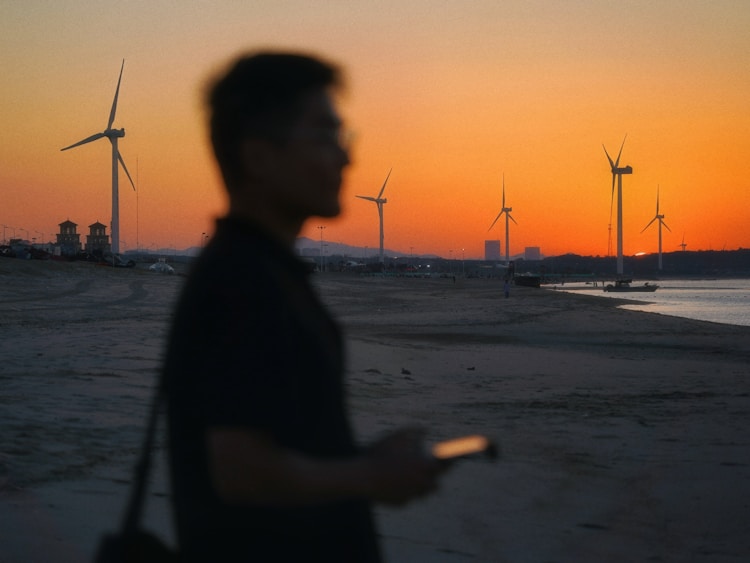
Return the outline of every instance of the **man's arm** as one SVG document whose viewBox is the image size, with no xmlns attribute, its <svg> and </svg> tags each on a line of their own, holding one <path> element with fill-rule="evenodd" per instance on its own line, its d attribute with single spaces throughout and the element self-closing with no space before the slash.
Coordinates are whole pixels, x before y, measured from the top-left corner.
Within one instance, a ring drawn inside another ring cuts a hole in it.
<svg viewBox="0 0 750 563">
<path fill-rule="evenodd" d="M 230 504 L 252 503 L 278 505 L 307 504 L 356 498 L 391 504 L 402 504 L 436 489 L 438 475 L 445 469 L 445 465 L 425 454 L 421 446 L 421 433 L 413 430 L 402 430 L 385 437 L 357 457 L 338 459 L 317 459 L 280 447 L 267 435 L 259 431 L 226 427 L 215 427 L 207 431 L 207 447 L 213 486 L 221 499 Z"/>
</svg>

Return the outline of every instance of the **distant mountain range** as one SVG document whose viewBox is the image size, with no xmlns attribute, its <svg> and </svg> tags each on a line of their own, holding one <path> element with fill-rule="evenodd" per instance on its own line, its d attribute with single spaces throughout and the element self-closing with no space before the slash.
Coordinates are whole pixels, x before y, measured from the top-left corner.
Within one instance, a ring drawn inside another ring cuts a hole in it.
<svg viewBox="0 0 750 563">
<path fill-rule="evenodd" d="M 375 257 L 379 255 L 379 247 L 363 247 L 353 246 L 338 242 L 322 240 L 322 254 L 325 256 L 334 256 L 332 255 L 345 256 L 360 259 Z M 306 237 L 299 237 L 296 241 L 295 247 L 300 255 L 307 256 L 321 256 L 321 241 L 317 241 Z M 384 254 L 389 257 L 408 257 L 410 254 L 385 248 L 384 249 Z M 433 254 L 420 254 L 415 256 L 426 258 L 438 258 L 438 256 Z"/>
<path fill-rule="evenodd" d="M 379 247 L 361 247 L 349 245 L 343 243 L 323 240 L 322 244 L 323 256 L 330 256 L 336 255 L 361 259 L 377 257 L 379 253 Z M 202 248 L 194 246 L 184 249 L 166 248 L 137 250 L 133 249 L 128 250 L 122 254 L 156 254 L 166 256 L 196 256 Z M 307 237 L 300 237 L 296 240 L 295 247 L 299 255 L 316 257 L 321 255 L 321 242 Z M 384 249 L 384 254 L 389 257 L 409 257 L 408 253 L 388 249 Z M 435 254 L 415 254 L 414 256 L 425 258 L 440 258 Z"/>
<path fill-rule="evenodd" d="M 624 256 L 625 272 L 631 275 L 640 275 L 661 273 L 665 275 L 750 275 L 750 249 L 739 249 L 732 251 L 676 251 L 663 254 L 664 264 L 663 270 L 659 273 L 656 265 L 657 253 L 640 256 Z M 614 257 L 584 256 L 573 254 L 565 254 L 557 256 L 549 256 L 537 261 L 526 261 L 521 254 L 511 257 L 520 269 L 536 272 L 556 272 L 566 274 L 576 274 L 593 273 L 599 275 L 615 272 Z M 372 260 L 378 256 L 379 248 L 352 246 L 337 242 L 323 240 L 323 255 L 345 257 L 358 261 Z M 202 248 L 191 247 L 183 250 L 177 250 L 173 248 L 151 249 L 141 249 L 140 253 L 165 257 L 189 257 L 197 255 Z M 318 257 L 321 251 L 321 241 L 301 236 L 294 245 L 301 256 Z M 384 253 L 387 258 L 409 258 L 410 254 L 385 248 Z M 446 258 L 431 254 L 414 254 L 413 257 L 428 260 L 446 260 Z M 465 263 L 482 261 L 481 259 L 467 259 Z M 134 250 L 130 250 L 123 254 L 139 254 Z"/>
</svg>

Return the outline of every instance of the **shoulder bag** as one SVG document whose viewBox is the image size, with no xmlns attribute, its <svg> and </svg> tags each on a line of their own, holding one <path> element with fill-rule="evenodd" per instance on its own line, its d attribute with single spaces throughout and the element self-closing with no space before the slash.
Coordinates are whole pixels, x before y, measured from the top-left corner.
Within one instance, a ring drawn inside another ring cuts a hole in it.
<svg viewBox="0 0 750 563">
<path fill-rule="evenodd" d="M 146 489 L 151 463 L 151 456 L 158 419 L 165 400 L 164 387 L 160 385 L 154 396 L 143 446 L 135 471 L 135 478 L 123 522 L 119 531 L 104 534 L 100 540 L 93 563 L 177 563 L 179 559 L 178 554 L 152 533 L 141 528 L 140 523 Z"/>
</svg>

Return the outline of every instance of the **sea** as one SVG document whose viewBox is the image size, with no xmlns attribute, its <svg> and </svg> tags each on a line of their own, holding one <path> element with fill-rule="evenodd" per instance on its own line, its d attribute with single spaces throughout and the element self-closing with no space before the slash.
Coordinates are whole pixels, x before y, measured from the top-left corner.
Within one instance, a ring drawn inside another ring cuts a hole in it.
<svg viewBox="0 0 750 563">
<path fill-rule="evenodd" d="M 676 279 L 649 281 L 658 285 L 658 289 L 652 293 L 622 293 L 604 292 L 601 282 L 596 286 L 587 282 L 575 282 L 555 285 L 557 290 L 628 300 L 629 304 L 621 305 L 621 308 L 732 325 L 750 326 L 750 279 L 696 279 L 684 280 Z M 646 281 L 633 279 L 633 285 L 642 285 Z"/>
</svg>

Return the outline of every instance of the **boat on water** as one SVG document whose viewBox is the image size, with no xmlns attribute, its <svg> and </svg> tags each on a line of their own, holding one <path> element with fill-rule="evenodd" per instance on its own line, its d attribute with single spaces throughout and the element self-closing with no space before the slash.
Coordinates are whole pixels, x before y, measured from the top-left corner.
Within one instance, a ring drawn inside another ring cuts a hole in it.
<svg viewBox="0 0 750 563">
<path fill-rule="evenodd" d="M 612 284 L 608 284 L 602 289 L 606 292 L 655 292 L 659 286 L 656 284 L 651 284 L 648 282 L 642 285 L 631 285 L 632 280 L 617 280 Z"/>
</svg>

